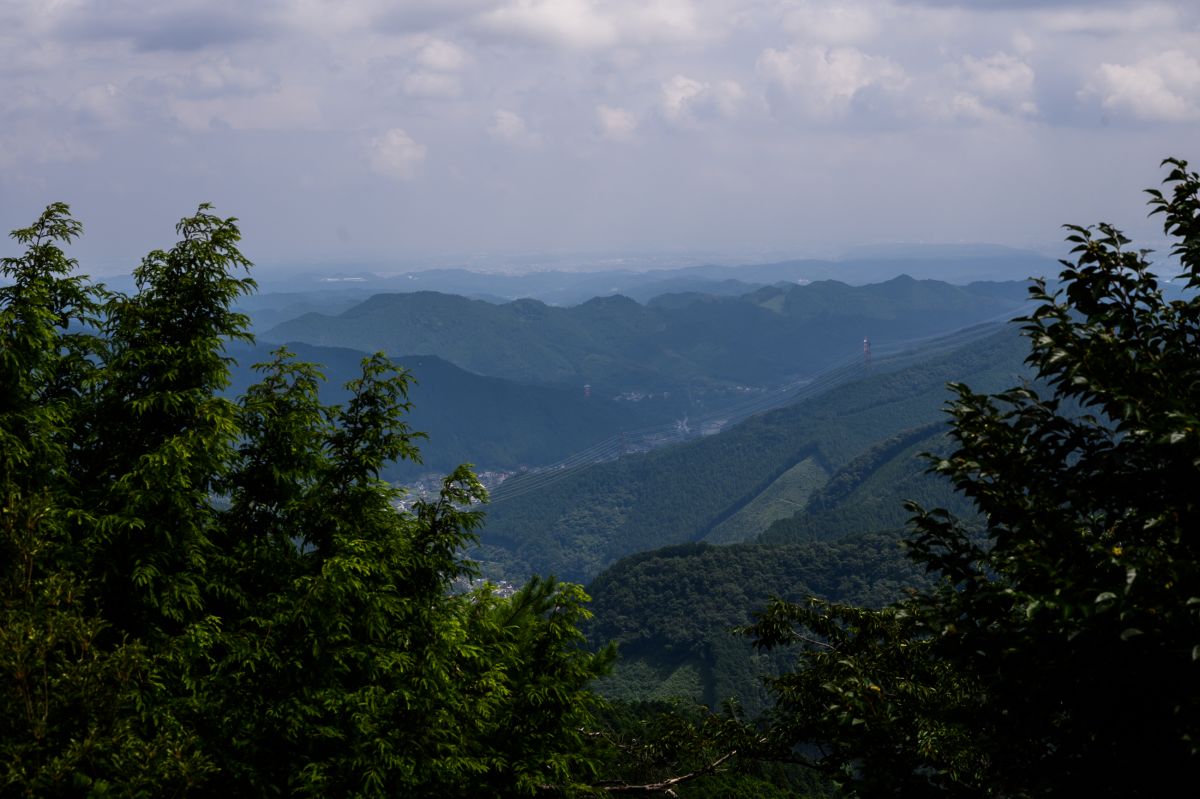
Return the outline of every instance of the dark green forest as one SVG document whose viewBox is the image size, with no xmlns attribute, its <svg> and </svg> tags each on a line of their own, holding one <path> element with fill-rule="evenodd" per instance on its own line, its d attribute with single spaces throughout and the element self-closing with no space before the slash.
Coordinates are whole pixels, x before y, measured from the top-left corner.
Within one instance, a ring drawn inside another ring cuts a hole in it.
<svg viewBox="0 0 1200 799">
<path fill-rule="evenodd" d="M 257 352 L 238 303 L 255 288 L 236 222 L 203 205 L 176 226 L 177 243 L 144 257 L 128 294 L 89 280 L 68 254 L 82 227 L 60 203 L 12 234 L 20 253 L 0 260 L 0 789 L 3 796 L 915 796 L 1159 796 L 1191 783 L 1200 764 L 1200 499 L 1200 175 L 1169 159 L 1163 189 L 1148 192 L 1181 275 L 1176 285 L 1113 225 L 1067 226 L 1069 253 L 1057 283 L 1032 280 L 1030 309 L 1005 333 L 878 371 L 703 439 L 586 468 L 543 489 L 487 507 L 487 491 L 467 466 L 450 469 L 436 495 L 415 501 L 387 479 L 389 463 L 419 460 L 423 435 L 413 426 L 412 374 L 380 352 L 329 368 L 343 385 L 323 392 L 321 369 L 285 348 Z M 584 305 L 598 331 L 615 319 L 652 327 L 661 307 L 693 315 L 746 300 L 678 296 L 644 306 L 617 297 Z M 786 317 L 815 294 L 766 286 L 742 318 Z M 733 355 L 696 349 L 663 368 L 680 376 Z M 886 314 L 865 292 L 825 283 L 859 314 Z M 514 592 L 472 582 L 481 564 L 519 578 Z M 501 307 L 534 325 L 562 311 L 528 301 Z M 233 386 L 235 352 L 263 359 Z M 633 375 L 618 355 L 598 349 L 602 361 Z M 365 320 L 376 298 L 341 318 Z M 919 298 L 931 287 L 900 279 Z"/>
<path fill-rule="evenodd" d="M 619 645 L 620 658 L 613 673 L 598 684 L 601 693 L 613 699 L 684 699 L 714 708 L 733 698 L 749 716 L 756 716 L 772 703 L 763 676 L 780 674 L 790 660 L 786 653 L 754 652 L 749 640 L 735 631 L 751 622 L 753 613 L 775 597 L 798 603 L 811 596 L 876 608 L 900 599 L 905 589 L 926 583 L 923 572 L 902 554 L 899 530 L 845 536 L 839 540 L 775 546 L 686 544 L 628 556 L 600 574 L 588 586 L 594 616 L 583 628 L 596 648 L 613 641 Z"/>
<path fill-rule="evenodd" d="M 14 236 L 26 252 L 3 261 L 0 438 L 2 609 L 0 668 L 3 673 L 0 785 L 6 795 L 299 795 L 424 796 L 527 795 L 548 786 L 566 792 L 595 778 L 595 757 L 584 734 L 597 703 L 589 683 L 608 668 L 610 649 L 594 654 L 581 646 L 585 596 L 577 586 L 535 579 L 506 599 L 485 588 L 466 596 L 450 590 L 454 580 L 473 572 L 460 553 L 479 521 L 480 483 L 466 468 L 447 476 L 441 494 L 403 514 L 394 508 L 401 492 L 379 478 L 385 463 L 417 456 L 416 436 L 406 424 L 408 374 L 380 356 L 365 358 L 340 405 L 320 402 L 317 371 L 282 349 L 259 368 L 259 380 L 233 401 L 222 395 L 230 379 L 226 342 L 245 338 L 245 318 L 229 309 L 235 298 L 252 289 L 235 222 L 201 209 L 178 224 L 179 243 L 147 255 L 136 272 L 137 294 L 113 294 L 77 275 L 63 248 L 81 229 L 61 203 Z"/>
</svg>

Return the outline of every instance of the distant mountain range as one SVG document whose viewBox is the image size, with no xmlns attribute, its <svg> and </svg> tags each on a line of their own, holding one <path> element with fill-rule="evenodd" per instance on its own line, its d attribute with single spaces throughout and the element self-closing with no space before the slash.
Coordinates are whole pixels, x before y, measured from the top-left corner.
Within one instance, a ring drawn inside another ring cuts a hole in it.
<svg viewBox="0 0 1200 799">
<path fill-rule="evenodd" d="M 1026 298 L 1025 284 L 978 282 L 964 286 L 903 276 L 863 287 L 832 281 L 764 287 L 736 297 L 697 292 L 661 295 L 644 305 L 624 296 L 599 297 L 565 309 L 527 298 L 500 305 L 441 293 L 378 294 L 337 314 L 309 312 L 260 333 L 262 340 L 342 347 L 395 354 L 419 352 L 435 355 L 472 372 L 520 382 L 575 387 L 590 385 L 603 397 L 630 391 L 658 391 L 776 385 L 796 377 L 816 372 L 862 347 L 864 337 L 880 343 L 923 337 L 988 320 L 1011 316 Z"/>
<path fill-rule="evenodd" d="M 767 263 L 736 265 L 705 264 L 675 268 L 574 270 L 544 269 L 499 273 L 456 268 L 437 268 L 385 275 L 366 270 L 295 273 L 274 269 L 260 269 L 255 273 L 264 292 L 335 291 L 382 293 L 433 291 L 501 302 L 524 298 L 537 299 L 553 305 L 576 305 L 594 297 L 620 294 L 642 302 L 662 294 L 692 291 L 733 296 L 766 285 L 833 279 L 855 285 L 884 281 L 900 273 L 959 284 L 981 281 L 1023 281 L 1032 276 L 1058 274 L 1058 262 L 1034 252 L 993 245 L 879 245 L 854 249 L 839 259 L 796 259 Z"/>
</svg>

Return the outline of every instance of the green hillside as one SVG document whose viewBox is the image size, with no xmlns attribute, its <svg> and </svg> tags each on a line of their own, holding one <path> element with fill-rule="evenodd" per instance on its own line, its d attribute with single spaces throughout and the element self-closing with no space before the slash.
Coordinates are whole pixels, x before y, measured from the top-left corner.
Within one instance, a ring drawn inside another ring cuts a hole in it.
<svg viewBox="0 0 1200 799">
<path fill-rule="evenodd" d="M 946 382 L 963 380 L 985 391 L 1011 384 L 1023 369 L 1024 341 L 1012 329 L 894 372 L 874 374 L 794 405 L 754 417 L 720 434 L 648 453 L 599 464 L 489 507 L 480 554 L 494 573 L 520 580 L 529 573 L 553 573 L 570 580 L 587 580 L 618 559 L 636 552 L 686 542 L 750 537 L 755 532 L 744 524 L 755 514 L 781 520 L 783 503 L 790 502 L 792 511 L 832 475 L 903 431 L 926 428 L 930 437 L 938 435 L 932 426 L 944 422 L 943 405 L 949 397 Z M 922 465 L 911 456 L 924 439 L 917 436 L 871 472 L 890 464 L 893 485 L 903 485 L 908 476 L 923 486 Z M 849 531 L 895 526 L 896 518 L 880 516 L 869 524 L 820 529 L 820 537 L 836 537 Z M 795 495 L 779 489 L 792 484 Z"/>
<path fill-rule="evenodd" d="M 711 705 L 736 697 L 750 714 L 761 710 L 769 701 L 760 676 L 776 672 L 788 663 L 787 652 L 769 655 L 754 652 L 749 641 L 735 634 L 732 628 L 750 623 L 752 611 L 765 606 L 772 596 L 799 602 L 811 596 L 877 607 L 898 598 L 904 588 L 921 584 L 925 578 L 901 552 L 897 532 L 855 535 L 838 541 L 779 546 L 686 544 L 633 555 L 617 562 L 596 577 L 588 587 L 594 615 L 586 630 L 594 645 L 616 640 L 620 655 L 615 673 L 601 682 L 600 691 L 616 699 L 658 699 L 685 698 Z"/>
<path fill-rule="evenodd" d="M 728 517 L 713 526 L 704 538 L 706 542 L 719 544 L 739 542 L 755 538 L 775 521 L 789 518 L 794 514 L 805 509 L 808 498 L 826 481 L 827 475 L 814 456 L 802 460 L 784 473 L 759 494 Z"/>
</svg>

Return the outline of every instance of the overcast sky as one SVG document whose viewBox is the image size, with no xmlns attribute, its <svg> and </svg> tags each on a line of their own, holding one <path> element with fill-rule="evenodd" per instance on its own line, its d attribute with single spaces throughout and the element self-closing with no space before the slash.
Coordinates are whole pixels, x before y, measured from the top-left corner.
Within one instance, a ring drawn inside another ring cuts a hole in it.
<svg viewBox="0 0 1200 799">
<path fill-rule="evenodd" d="M 265 264 L 465 262 L 479 265 L 518 252 L 719 253 L 730 258 L 817 254 L 861 242 L 987 242 L 1045 248 L 1060 240 L 1059 224 L 1110 221 L 1139 236 L 1154 235 L 1139 190 L 1160 181 L 1163 156 L 1200 158 L 1200 3 L 1043 0 L 446 0 L 334 1 L 0 0 L 0 222 L 6 231 L 29 222 L 51 200 L 67 200 L 87 230 L 76 252 L 93 273 L 133 264 L 147 249 L 172 243 L 174 222 L 204 200 L 242 220 L 248 257 Z"/>
</svg>

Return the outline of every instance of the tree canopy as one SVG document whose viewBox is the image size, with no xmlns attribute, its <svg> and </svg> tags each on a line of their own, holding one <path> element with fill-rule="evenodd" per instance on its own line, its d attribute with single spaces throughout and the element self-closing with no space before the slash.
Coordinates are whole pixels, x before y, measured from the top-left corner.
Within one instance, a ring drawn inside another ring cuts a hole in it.
<svg viewBox="0 0 1200 799">
<path fill-rule="evenodd" d="M 577 625 L 587 615 L 580 587 L 535 579 L 509 599 L 486 588 L 466 594 L 451 591 L 454 579 L 473 574 L 460 553 L 477 525 L 485 490 L 465 466 L 446 478 L 439 496 L 399 510 L 401 492 L 379 478 L 382 467 L 395 458 L 418 458 L 417 435 L 404 422 L 410 376 L 381 356 L 367 357 L 342 406 L 318 401 L 319 371 L 281 350 L 259 368 L 260 380 L 235 401 L 222 396 L 229 374 L 228 341 L 247 338 L 245 318 L 230 309 L 236 298 L 253 289 L 236 224 L 204 207 L 178 224 L 178 244 L 149 253 L 135 272 L 136 293 L 115 294 L 79 275 L 63 248 L 82 231 L 65 204 L 53 204 L 30 227 L 13 232 L 25 252 L 0 263 L 0 793 L 6 795 L 527 795 L 549 786 L 568 792 L 595 777 L 583 737 L 595 703 L 588 685 L 611 662 L 612 650 L 587 651 Z"/>
<path fill-rule="evenodd" d="M 1075 260 L 1064 261 L 1058 289 L 1039 279 L 1030 288 L 1037 309 L 1021 320 L 1037 381 L 992 396 L 958 385 L 950 409 L 953 452 L 931 464 L 978 508 L 984 527 L 970 527 L 947 512 L 914 507 L 909 554 L 940 581 L 881 611 L 817 602 L 772 604 L 750 629 L 761 646 L 800 644 L 798 668 L 777 680 L 773 740 L 780 757 L 799 758 L 838 777 L 862 795 L 1040 796 L 1057 795 L 1155 796 L 1193 782 L 1200 761 L 1200 424 L 1200 177 L 1182 161 L 1169 159 L 1164 191 L 1150 190 L 1151 215 L 1160 215 L 1182 273 L 1177 299 L 1165 294 L 1160 270 L 1113 225 L 1067 226 Z"/>
</svg>

